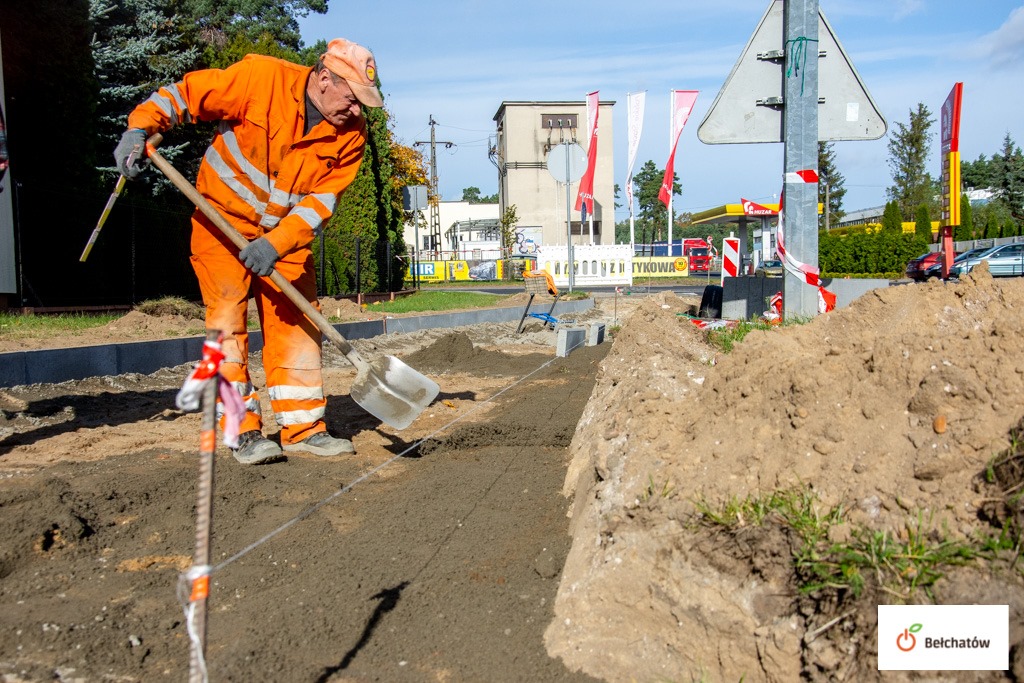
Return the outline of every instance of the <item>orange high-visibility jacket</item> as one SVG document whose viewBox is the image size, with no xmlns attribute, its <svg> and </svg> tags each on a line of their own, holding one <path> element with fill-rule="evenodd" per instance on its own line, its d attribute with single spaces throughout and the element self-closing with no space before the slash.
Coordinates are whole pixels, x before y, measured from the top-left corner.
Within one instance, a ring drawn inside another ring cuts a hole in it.
<svg viewBox="0 0 1024 683">
<path fill-rule="evenodd" d="M 340 131 L 327 121 L 321 121 L 304 137 L 306 83 L 312 69 L 267 56 L 249 55 L 227 69 L 200 70 L 186 74 L 180 82 L 161 88 L 129 115 L 128 128 L 142 128 L 149 135 L 165 131 L 178 124 L 195 121 L 220 121 L 218 130 L 202 161 L 196 187 L 250 241 L 265 234 L 280 256 L 309 245 L 334 210 L 339 196 L 355 178 L 366 142 L 366 125 L 363 116 L 351 121 Z"/>
</svg>

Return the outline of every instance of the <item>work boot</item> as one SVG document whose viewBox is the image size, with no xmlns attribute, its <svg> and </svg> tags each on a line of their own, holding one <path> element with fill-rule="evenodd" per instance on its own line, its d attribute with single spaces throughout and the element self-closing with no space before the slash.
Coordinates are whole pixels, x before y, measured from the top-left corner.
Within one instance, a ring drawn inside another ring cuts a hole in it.
<svg viewBox="0 0 1024 683">
<path fill-rule="evenodd" d="M 284 445 L 284 451 L 302 451 L 322 456 L 334 456 L 344 454 L 355 454 L 355 448 L 350 440 L 332 437 L 328 432 L 323 431 L 312 435 L 300 442 Z"/>
<path fill-rule="evenodd" d="M 282 449 L 278 444 L 264 437 L 259 430 L 252 430 L 239 435 L 239 447 L 231 450 L 234 456 L 240 463 L 248 465 L 262 464 L 272 462 L 283 457 Z"/>
</svg>

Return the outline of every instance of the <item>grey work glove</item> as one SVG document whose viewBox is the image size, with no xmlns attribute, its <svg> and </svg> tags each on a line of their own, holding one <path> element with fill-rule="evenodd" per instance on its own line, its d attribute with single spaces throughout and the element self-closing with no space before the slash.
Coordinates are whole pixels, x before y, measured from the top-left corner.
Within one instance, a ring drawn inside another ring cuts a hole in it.
<svg viewBox="0 0 1024 683">
<path fill-rule="evenodd" d="M 278 254 L 272 244 L 263 236 L 250 243 L 239 252 L 239 259 L 255 274 L 261 276 L 269 276 L 274 270 L 274 265 L 279 258 Z"/>
<path fill-rule="evenodd" d="M 147 139 L 146 130 L 136 128 L 125 131 L 114 151 L 114 159 L 119 172 L 128 179 L 135 179 L 142 170 L 140 162 L 145 156 L 145 144 Z"/>
</svg>

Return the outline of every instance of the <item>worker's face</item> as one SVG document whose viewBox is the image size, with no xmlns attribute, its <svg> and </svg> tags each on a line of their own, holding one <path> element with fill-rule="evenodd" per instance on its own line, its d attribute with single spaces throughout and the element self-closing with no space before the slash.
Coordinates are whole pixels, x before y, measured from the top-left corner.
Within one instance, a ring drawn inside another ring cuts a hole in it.
<svg viewBox="0 0 1024 683">
<path fill-rule="evenodd" d="M 348 84 L 344 79 L 332 75 L 328 70 L 324 69 L 319 74 L 321 89 L 321 100 L 318 107 L 325 119 L 333 125 L 339 128 L 351 120 L 357 118 L 361 115 L 361 106 Z"/>
</svg>

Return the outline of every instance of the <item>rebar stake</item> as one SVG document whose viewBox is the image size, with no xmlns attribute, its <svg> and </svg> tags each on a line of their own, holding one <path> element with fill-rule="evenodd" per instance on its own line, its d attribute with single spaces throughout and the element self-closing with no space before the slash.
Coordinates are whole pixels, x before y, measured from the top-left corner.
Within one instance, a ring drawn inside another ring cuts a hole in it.
<svg viewBox="0 0 1024 683">
<path fill-rule="evenodd" d="M 212 521 L 212 502 L 214 479 L 214 458 L 216 447 L 216 406 L 218 391 L 218 376 L 215 374 L 207 380 L 202 392 L 202 413 L 200 447 L 200 468 L 197 492 L 196 521 L 196 542 L 192 570 L 200 574 L 192 577 L 190 601 L 193 609 L 192 618 L 194 631 L 190 651 L 190 683 L 206 683 L 207 673 L 205 664 L 207 616 L 206 602 L 209 592 L 210 533 Z M 220 337 L 220 330 L 207 330 L 207 342 L 216 342 Z"/>
</svg>

